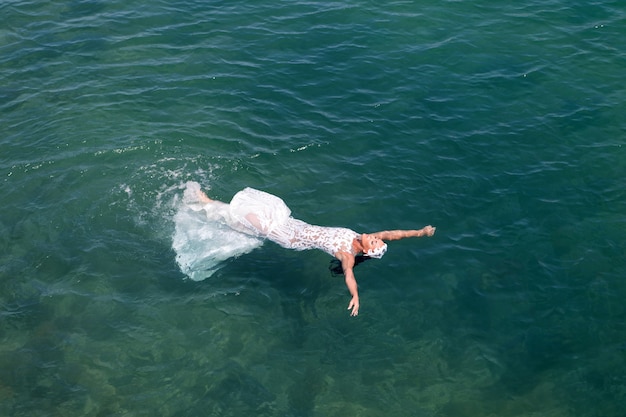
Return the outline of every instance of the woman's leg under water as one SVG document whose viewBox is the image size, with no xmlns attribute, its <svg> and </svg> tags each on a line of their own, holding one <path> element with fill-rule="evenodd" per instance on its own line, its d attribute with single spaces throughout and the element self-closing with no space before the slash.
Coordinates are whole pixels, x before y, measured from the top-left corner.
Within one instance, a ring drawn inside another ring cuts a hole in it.
<svg viewBox="0 0 626 417">
<path fill-rule="evenodd" d="M 244 216 L 245 224 L 242 223 L 236 220 L 230 215 L 229 208 L 229 204 L 216 200 L 212 199 L 198 187 L 192 190 L 192 192 L 199 203 L 203 205 L 203 209 L 210 220 L 217 220 L 222 222 L 237 231 L 253 236 L 258 237 L 262 236 L 265 237 L 266 233 L 262 226 L 258 215 L 254 213 L 249 213 Z"/>
<path fill-rule="evenodd" d="M 208 197 L 202 190 L 198 189 L 197 192 L 197 196 L 201 203 L 206 204 L 213 202 L 217 202 L 217 200 L 214 200 Z"/>
<path fill-rule="evenodd" d="M 204 210 L 207 212 L 207 217 L 211 218 L 214 220 L 218 219 L 233 229 L 240 232 L 253 236 L 263 235 L 263 231 L 261 227 L 260 222 L 257 215 L 253 213 L 246 214 L 245 219 L 248 223 L 247 226 L 232 218 L 229 211 L 229 204 L 209 198 L 202 190 L 198 189 L 197 192 L 197 197 L 204 206 Z"/>
</svg>

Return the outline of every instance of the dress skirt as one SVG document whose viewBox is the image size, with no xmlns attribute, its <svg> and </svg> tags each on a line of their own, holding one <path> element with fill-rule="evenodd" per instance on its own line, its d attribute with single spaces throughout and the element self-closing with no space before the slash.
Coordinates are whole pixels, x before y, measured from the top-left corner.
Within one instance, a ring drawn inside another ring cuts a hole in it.
<svg viewBox="0 0 626 417">
<path fill-rule="evenodd" d="M 295 220 L 291 218 L 291 211 L 281 198 L 262 191 L 247 187 L 236 194 L 232 199 L 229 206 L 230 218 L 237 223 L 235 226 L 243 226 L 246 232 L 253 235 L 270 239 L 283 246 L 289 247 L 289 242 L 293 238 L 294 230 L 292 230 L 291 223 Z M 242 231 L 241 227 L 236 228 Z"/>
</svg>

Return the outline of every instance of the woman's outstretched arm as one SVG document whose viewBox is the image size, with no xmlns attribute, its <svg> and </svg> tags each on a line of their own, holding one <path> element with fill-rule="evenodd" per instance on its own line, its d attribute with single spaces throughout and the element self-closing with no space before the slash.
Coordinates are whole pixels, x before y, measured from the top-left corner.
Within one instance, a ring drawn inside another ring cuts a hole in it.
<svg viewBox="0 0 626 417">
<path fill-rule="evenodd" d="M 359 299 L 357 282 L 356 281 L 353 270 L 355 262 L 355 259 L 353 255 L 345 252 L 339 252 L 335 254 L 336 258 L 340 259 L 345 278 L 345 283 L 352 297 L 347 310 L 351 310 L 351 316 L 357 316 L 359 311 Z"/>
<path fill-rule="evenodd" d="M 372 236 L 376 237 L 385 241 L 396 240 L 413 237 L 422 237 L 426 236 L 429 237 L 434 235 L 436 228 L 429 225 L 421 229 L 417 230 L 398 230 L 382 231 L 370 234 Z"/>
</svg>

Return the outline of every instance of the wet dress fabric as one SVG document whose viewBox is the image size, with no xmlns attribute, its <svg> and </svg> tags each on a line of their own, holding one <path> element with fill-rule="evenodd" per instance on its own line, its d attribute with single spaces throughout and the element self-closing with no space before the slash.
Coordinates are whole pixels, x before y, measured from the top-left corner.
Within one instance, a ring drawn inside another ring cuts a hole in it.
<svg viewBox="0 0 626 417">
<path fill-rule="evenodd" d="M 234 195 L 228 207 L 228 213 L 224 217 L 228 224 L 235 229 L 259 237 L 266 238 L 285 248 L 299 250 L 319 249 L 333 256 L 339 251 L 353 253 L 352 242 L 359 234 L 347 228 L 333 227 L 325 227 L 312 225 L 292 217 L 291 211 L 280 197 L 248 187 Z"/>
</svg>

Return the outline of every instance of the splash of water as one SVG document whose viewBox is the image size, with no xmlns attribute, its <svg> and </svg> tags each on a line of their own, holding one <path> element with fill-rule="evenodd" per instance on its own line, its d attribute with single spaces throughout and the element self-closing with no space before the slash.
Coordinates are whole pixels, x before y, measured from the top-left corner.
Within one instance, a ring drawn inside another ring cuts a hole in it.
<svg viewBox="0 0 626 417">
<path fill-rule="evenodd" d="M 176 253 L 176 260 L 182 272 L 194 281 L 201 281 L 211 276 L 224 265 L 226 260 L 245 254 L 262 245 L 263 241 L 259 239 L 236 231 L 224 224 L 221 218 L 218 207 L 201 204 L 197 197 L 200 186 L 197 182 L 190 181 L 185 184 L 183 197 L 178 206 L 174 218 L 175 227 L 172 242 L 172 247 Z"/>
</svg>

